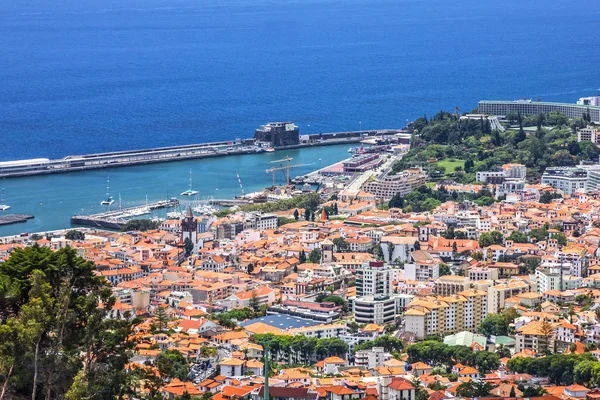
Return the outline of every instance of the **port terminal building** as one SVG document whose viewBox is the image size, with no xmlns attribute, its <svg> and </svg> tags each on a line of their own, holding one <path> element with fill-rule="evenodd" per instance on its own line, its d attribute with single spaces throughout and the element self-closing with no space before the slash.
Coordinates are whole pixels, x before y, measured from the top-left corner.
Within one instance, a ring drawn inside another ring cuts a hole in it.
<svg viewBox="0 0 600 400">
<path fill-rule="evenodd" d="M 519 113 L 524 116 L 529 115 L 536 115 L 542 113 L 558 112 L 563 114 L 569 118 L 581 118 L 589 112 L 591 121 L 598 123 L 600 120 L 600 106 L 596 106 L 588 104 L 573 104 L 567 103 L 539 102 L 530 100 L 498 101 L 483 100 L 478 103 L 478 113 L 482 114 L 493 115 L 502 118 L 512 113 Z"/>
</svg>

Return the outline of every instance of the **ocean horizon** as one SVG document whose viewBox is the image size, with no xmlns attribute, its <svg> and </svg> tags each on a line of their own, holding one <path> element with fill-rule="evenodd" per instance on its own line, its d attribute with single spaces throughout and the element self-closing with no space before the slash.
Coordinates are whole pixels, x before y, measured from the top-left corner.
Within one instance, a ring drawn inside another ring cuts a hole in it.
<svg viewBox="0 0 600 400">
<path fill-rule="evenodd" d="M 4 86 L 0 94 L 0 130 L 3 140 L 0 161 L 40 157 L 59 158 L 67 155 L 144 148 L 252 137 L 255 127 L 274 120 L 293 120 L 304 133 L 403 127 L 408 120 L 457 107 L 463 112 L 474 109 L 480 99 L 513 99 L 526 97 L 548 101 L 575 102 L 579 97 L 597 94 L 600 87 L 598 41 L 592 40 L 600 14 L 600 5 L 592 0 L 577 2 L 551 0 L 544 2 L 507 0 L 503 2 L 383 0 L 324 1 L 210 0 L 125 0 L 119 1 L 81 0 L 35 0 L 28 2 L 8 2 L 0 10 L 0 78 Z"/>
</svg>

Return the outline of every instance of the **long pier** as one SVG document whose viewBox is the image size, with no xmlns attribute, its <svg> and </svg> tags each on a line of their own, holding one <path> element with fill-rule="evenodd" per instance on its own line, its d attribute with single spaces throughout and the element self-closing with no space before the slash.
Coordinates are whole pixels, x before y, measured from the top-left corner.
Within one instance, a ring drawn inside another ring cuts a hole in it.
<svg viewBox="0 0 600 400">
<path fill-rule="evenodd" d="M 127 224 L 129 220 L 148 214 L 153 210 L 164 208 L 171 208 L 179 205 L 179 200 L 175 198 L 168 200 L 164 200 L 153 203 L 147 205 L 116 210 L 90 215 L 75 215 L 71 217 L 71 225 L 78 225 L 112 229 L 120 229 Z"/>
<path fill-rule="evenodd" d="M 106 168 L 195 159 L 232 155 L 249 154 L 264 152 L 264 148 L 258 146 L 254 139 L 236 139 L 236 140 L 148 149 L 69 156 L 59 159 L 52 160 L 45 158 L 0 162 L 0 178 L 6 178 L 70 172 Z M 297 144 L 279 147 L 274 150 L 281 150 L 319 146 L 353 143 L 357 143 L 369 137 L 389 137 L 403 132 L 396 129 L 387 129 L 383 130 L 372 130 L 315 134 L 305 135 L 309 139 Z"/>
</svg>

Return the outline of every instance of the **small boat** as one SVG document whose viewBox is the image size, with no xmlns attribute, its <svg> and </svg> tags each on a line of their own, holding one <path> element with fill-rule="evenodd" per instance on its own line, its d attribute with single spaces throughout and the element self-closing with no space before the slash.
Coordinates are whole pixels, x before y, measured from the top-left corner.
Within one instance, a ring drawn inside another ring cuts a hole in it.
<svg viewBox="0 0 600 400">
<path fill-rule="evenodd" d="M 173 211 L 171 212 L 167 212 L 167 214 L 166 214 L 169 219 L 181 219 L 185 217 L 184 213 L 180 211 Z"/>
<path fill-rule="evenodd" d="M 11 206 L 10 205 L 4 204 L 4 188 L 2 188 L 2 190 L 0 198 L 0 211 L 5 211 L 11 208 Z"/>
<path fill-rule="evenodd" d="M 195 190 L 192 190 L 192 171 L 190 168 L 189 175 L 189 188 L 185 191 L 180 194 L 183 196 L 190 196 L 197 195 L 199 192 Z"/>
<path fill-rule="evenodd" d="M 101 202 L 101 205 L 107 205 L 109 206 L 113 204 L 114 203 L 114 199 L 113 198 L 110 194 L 109 181 L 109 177 L 107 177 L 107 190 L 106 195 L 107 195 L 106 199 Z"/>
<path fill-rule="evenodd" d="M 267 152 L 274 152 L 275 150 L 274 148 L 270 147 L 265 150 Z"/>
</svg>

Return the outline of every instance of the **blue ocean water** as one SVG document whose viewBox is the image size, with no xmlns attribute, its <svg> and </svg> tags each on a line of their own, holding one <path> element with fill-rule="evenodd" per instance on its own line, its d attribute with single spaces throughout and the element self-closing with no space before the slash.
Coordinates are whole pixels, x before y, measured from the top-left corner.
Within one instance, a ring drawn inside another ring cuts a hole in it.
<svg viewBox="0 0 600 400">
<path fill-rule="evenodd" d="M 250 136 L 257 125 L 273 120 L 294 120 L 304 133 L 367 128 L 402 127 L 408 119 L 458 106 L 462 111 L 475 108 L 478 100 L 530 97 L 551 101 L 573 101 L 580 96 L 596 94 L 600 85 L 600 45 L 598 30 L 600 3 L 596 0 L 514 0 L 492 1 L 466 0 L 184 0 L 21 0 L 3 2 L 0 8 L 0 160 L 42 157 L 199 142 Z"/>
</svg>

